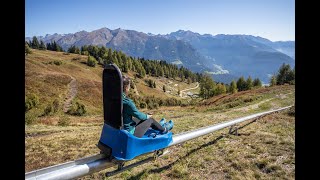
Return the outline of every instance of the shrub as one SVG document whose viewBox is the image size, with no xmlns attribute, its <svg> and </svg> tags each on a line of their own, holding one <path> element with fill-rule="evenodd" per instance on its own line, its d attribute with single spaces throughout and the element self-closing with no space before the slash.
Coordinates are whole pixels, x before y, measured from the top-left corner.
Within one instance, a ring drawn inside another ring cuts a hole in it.
<svg viewBox="0 0 320 180">
<path fill-rule="evenodd" d="M 59 102 L 56 98 L 52 103 L 47 105 L 43 112 L 42 116 L 45 116 L 50 115 L 57 112 L 59 109 Z"/>
<path fill-rule="evenodd" d="M 64 52 L 63 55 L 70 55 L 70 53 L 66 52 Z"/>
<path fill-rule="evenodd" d="M 155 102 L 149 102 L 147 105 L 148 109 L 157 109 L 159 106 L 159 104 Z"/>
<path fill-rule="evenodd" d="M 84 55 L 89 55 L 89 52 L 87 51 L 82 51 L 81 54 Z"/>
<path fill-rule="evenodd" d="M 37 96 L 34 94 L 30 94 L 26 96 L 25 99 L 25 112 L 26 112 L 39 104 L 39 100 L 38 96 Z"/>
<path fill-rule="evenodd" d="M 274 86 L 277 85 L 277 80 L 275 75 L 271 77 L 270 82 L 270 86 Z"/>
<path fill-rule="evenodd" d="M 90 56 L 88 56 L 87 65 L 91 67 L 95 67 L 97 63 L 97 61 L 94 57 Z"/>
<path fill-rule="evenodd" d="M 139 108 L 146 108 L 146 106 L 147 106 L 145 102 L 141 102 L 139 106 L 141 107 Z"/>
<path fill-rule="evenodd" d="M 25 124 L 27 125 L 34 124 L 36 122 L 36 118 L 38 117 L 36 113 L 34 112 L 28 112 L 30 113 L 26 113 L 25 116 Z"/>
<path fill-rule="evenodd" d="M 86 113 L 86 109 L 84 105 L 78 102 L 73 103 L 75 102 L 73 102 L 71 107 L 68 111 L 67 113 L 71 115 L 81 116 L 85 114 Z"/>
<path fill-rule="evenodd" d="M 26 99 L 25 102 L 25 112 L 30 111 L 28 110 L 32 109 L 33 105 L 32 107 L 32 101 L 30 99 L 26 98 L 24 99 Z"/>
<path fill-rule="evenodd" d="M 46 116 L 52 114 L 54 110 L 53 111 L 53 107 L 52 104 L 48 104 L 44 110 L 43 115 L 44 116 Z"/>
<path fill-rule="evenodd" d="M 53 60 L 55 61 L 51 61 L 47 64 L 54 64 L 58 66 L 62 64 L 63 64 L 63 62 L 59 60 Z"/>
<path fill-rule="evenodd" d="M 165 104 L 168 106 L 176 106 L 181 105 L 181 100 L 178 100 L 174 98 L 169 98 L 165 100 Z"/>
<path fill-rule="evenodd" d="M 26 42 L 25 47 L 25 53 L 26 57 L 28 54 L 32 54 L 32 52 L 30 48 Z"/>
<path fill-rule="evenodd" d="M 56 60 L 55 59 L 54 64 L 59 66 L 60 65 L 62 64 L 62 61 L 58 60 Z"/>
</svg>

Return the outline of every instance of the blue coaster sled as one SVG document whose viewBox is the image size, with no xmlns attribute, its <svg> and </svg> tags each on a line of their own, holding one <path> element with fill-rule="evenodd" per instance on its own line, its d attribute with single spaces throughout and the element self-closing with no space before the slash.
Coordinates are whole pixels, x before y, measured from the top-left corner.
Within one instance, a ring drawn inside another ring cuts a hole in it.
<svg viewBox="0 0 320 180">
<path fill-rule="evenodd" d="M 104 123 L 100 139 L 98 143 L 98 148 L 105 154 L 110 157 L 114 157 L 118 160 L 130 160 L 140 155 L 147 153 L 156 151 L 167 147 L 172 141 L 172 131 L 165 134 L 162 134 L 158 131 L 150 128 L 144 135 L 143 137 L 139 138 L 131 134 L 125 130 L 123 130 L 123 126 L 122 111 L 123 107 L 122 102 L 122 76 L 121 72 L 118 67 L 114 64 L 110 64 L 105 66 L 103 73 L 103 97 L 104 119 Z"/>
</svg>

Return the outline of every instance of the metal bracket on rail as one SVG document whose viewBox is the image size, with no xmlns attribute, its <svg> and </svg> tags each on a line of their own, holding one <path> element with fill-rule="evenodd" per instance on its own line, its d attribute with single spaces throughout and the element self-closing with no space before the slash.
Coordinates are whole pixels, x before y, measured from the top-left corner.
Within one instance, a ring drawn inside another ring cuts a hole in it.
<svg viewBox="0 0 320 180">
<path fill-rule="evenodd" d="M 117 165 L 118 163 L 118 167 L 117 170 L 119 170 L 123 169 L 124 165 L 125 165 L 125 161 L 118 161 Z"/>
<path fill-rule="evenodd" d="M 154 160 L 155 160 L 159 157 L 164 154 L 164 150 L 162 149 L 155 151 L 153 155 Z"/>
<path fill-rule="evenodd" d="M 238 136 L 238 126 L 236 125 L 232 125 L 229 129 L 229 134 L 232 134 Z"/>
<path fill-rule="evenodd" d="M 104 175 L 108 177 L 115 175 L 124 171 L 132 168 L 142 164 L 146 163 L 150 161 L 155 160 L 159 157 L 169 152 L 162 149 L 159 150 L 155 151 L 153 155 L 153 156 L 150 157 L 138 162 L 131 164 L 127 166 L 124 166 L 125 162 L 126 161 L 117 161 L 118 166 L 117 170 L 116 170 L 109 172 L 108 172 Z"/>
</svg>

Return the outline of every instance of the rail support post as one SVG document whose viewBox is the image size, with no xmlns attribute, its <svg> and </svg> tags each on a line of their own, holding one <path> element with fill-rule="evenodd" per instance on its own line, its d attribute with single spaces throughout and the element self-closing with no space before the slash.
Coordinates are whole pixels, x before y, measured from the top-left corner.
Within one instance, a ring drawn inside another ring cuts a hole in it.
<svg viewBox="0 0 320 180">
<path fill-rule="evenodd" d="M 232 134 L 238 136 L 238 126 L 236 125 L 232 125 L 229 129 L 229 134 Z"/>
</svg>

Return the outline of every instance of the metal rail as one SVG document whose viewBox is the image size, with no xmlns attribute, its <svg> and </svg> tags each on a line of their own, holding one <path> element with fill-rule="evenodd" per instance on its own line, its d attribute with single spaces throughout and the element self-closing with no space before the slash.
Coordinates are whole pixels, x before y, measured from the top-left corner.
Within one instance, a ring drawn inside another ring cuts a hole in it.
<svg viewBox="0 0 320 180">
<path fill-rule="evenodd" d="M 207 127 L 202 128 L 191 131 L 186 132 L 176 135 L 173 138 L 173 142 L 167 147 L 174 145 L 193 139 L 207 134 L 224 128 L 230 126 L 240 123 L 244 121 L 259 117 L 275 112 L 283 110 L 291 107 L 292 106 L 289 106 L 282 108 L 259 113 L 251 115 L 244 117 L 239 118 L 225 122 L 224 122 Z"/>
<path fill-rule="evenodd" d="M 91 174 L 116 165 L 115 161 L 111 160 L 111 162 L 104 154 L 98 154 L 96 155 L 69 162 L 52 166 L 37 170 L 25 173 L 25 180 L 38 180 L 69 179 L 79 178 L 80 177 Z M 206 127 L 178 134 L 173 136 L 173 140 L 168 147 L 202 136 L 224 128 L 230 126 L 234 125 L 241 122 L 255 118 L 258 118 L 265 115 L 275 112 L 281 111 L 289 108 L 293 106 L 288 106 L 286 107 L 255 114 L 248 116 L 239 118 L 229 121 Z"/>
</svg>

